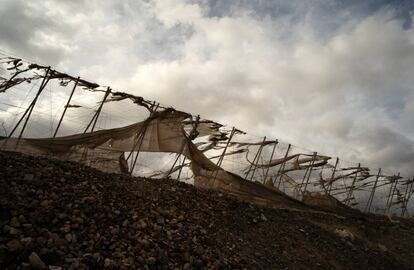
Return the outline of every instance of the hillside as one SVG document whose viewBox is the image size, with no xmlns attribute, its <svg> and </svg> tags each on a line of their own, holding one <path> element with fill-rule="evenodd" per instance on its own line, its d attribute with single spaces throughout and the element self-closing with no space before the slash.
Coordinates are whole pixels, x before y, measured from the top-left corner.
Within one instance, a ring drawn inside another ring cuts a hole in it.
<svg viewBox="0 0 414 270">
<path fill-rule="evenodd" d="M 192 186 L 172 180 L 151 180 L 113 174 L 106 174 L 78 164 L 31 157 L 9 152 L 0 152 L 0 269 L 26 269 L 47 267 L 53 269 L 239 269 L 414 269 L 414 222 L 410 220 L 399 220 L 392 222 L 384 217 L 347 212 L 337 214 L 310 209 L 272 209 L 259 207 L 216 192 L 196 189 Z"/>
</svg>

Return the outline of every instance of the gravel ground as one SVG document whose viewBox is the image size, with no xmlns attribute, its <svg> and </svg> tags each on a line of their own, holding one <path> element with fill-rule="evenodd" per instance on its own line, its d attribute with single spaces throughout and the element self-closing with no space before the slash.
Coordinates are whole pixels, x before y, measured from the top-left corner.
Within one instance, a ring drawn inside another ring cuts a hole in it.
<svg viewBox="0 0 414 270">
<path fill-rule="evenodd" d="M 197 189 L 192 186 L 172 180 L 152 180 L 121 175 L 103 173 L 81 165 L 21 155 L 16 153 L 0 152 L 0 269 L 231 269 L 414 269 L 414 222 L 410 220 L 390 221 L 386 218 L 372 215 L 368 216 L 351 212 L 338 214 L 313 210 L 271 209 L 255 206 L 217 192 Z"/>
</svg>

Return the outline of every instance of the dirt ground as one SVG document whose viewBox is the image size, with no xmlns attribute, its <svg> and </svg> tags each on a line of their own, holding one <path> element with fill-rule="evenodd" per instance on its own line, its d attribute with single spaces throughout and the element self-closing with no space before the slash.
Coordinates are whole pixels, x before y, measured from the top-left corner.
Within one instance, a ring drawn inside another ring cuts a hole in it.
<svg viewBox="0 0 414 270">
<path fill-rule="evenodd" d="M 232 269 L 414 269 L 414 221 L 410 219 L 390 221 L 387 217 L 362 214 L 354 211 L 334 213 L 313 209 L 274 209 L 258 207 L 217 192 L 197 189 L 192 186 L 172 180 L 152 180 L 121 175 L 106 174 L 81 165 L 25 156 L 8 152 L 0 152 L 0 269 Z"/>
</svg>

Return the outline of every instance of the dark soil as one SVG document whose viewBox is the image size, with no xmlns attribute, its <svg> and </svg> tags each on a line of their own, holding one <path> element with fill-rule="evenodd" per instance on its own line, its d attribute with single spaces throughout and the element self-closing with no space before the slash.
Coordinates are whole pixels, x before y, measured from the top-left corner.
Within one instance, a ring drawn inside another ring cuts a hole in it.
<svg viewBox="0 0 414 270">
<path fill-rule="evenodd" d="M 213 191 L 199 190 L 189 185 L 172 180 L 150 180 L 122 175 L 106 174 L 78 164 L 31 157 L 9 152 L 0 152 L 0 269 L 98 269 L 102 268 L 123 269 L 414 269 L 414 221 L 405 219 L 393 222 L 384 217 L 354 213 L 337 214 L 315 210 L 275 209 L 261 208 Z"/>
</svg>

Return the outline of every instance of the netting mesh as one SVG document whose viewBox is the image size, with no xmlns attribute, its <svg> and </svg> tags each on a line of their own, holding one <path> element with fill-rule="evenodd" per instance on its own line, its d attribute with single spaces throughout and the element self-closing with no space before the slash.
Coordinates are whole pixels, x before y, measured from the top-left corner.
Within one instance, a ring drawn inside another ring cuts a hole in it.
<svg viewBox="0 0 414 270">
<path fill-rule="evenodd" d="M 204 186 L 209 185 L 243 196 L 250 192 L 269 200 L 272 192 L 282 192 L 292 198 L 313 204 L 347 205 L 367 212 L 384 213 L 397 213 L 403 216 L 409 215 L 408 209 L 412 209 L 413 178 L 403 177 L 396 173 L 365 167 L 361 164 L 349 162 L 304 149 L 276 139 L 255 136 L 210 120 L 186 114 L 169 118 L 156 118 L 165 112 L 176 111 L 156 102 L 98 85 L 57 71 L 47 67 L 32 64 L 20 59 L 4 56 L 0 60 L 0 117 L 4 138 L 0 141 L 2 149 L 74 160 L 108 171 L 119 172 L 154 178 L 168 177 L 194 184 L 196 179 Z M 74 134 L 79 140 L 63 152 L 52 151 L 50 147 L 45 150 L 45 140 L 32 140 L 27 138 L 46 138 L 47 144 L 54 145 L 58 142 L 69 143 L 65 136 Z M 127 125 L 136 128 L 121 139 L 113 135 L 124 132 Z M 88 134 L 100 142 L 92 145 L 84 140 Z M 147 126 L 148 119 L 155 123 Z M 246 187 L 244 183 L 257 183 Z M 101 143 L 102 133 L 106 136 Z"/>
</svg>

